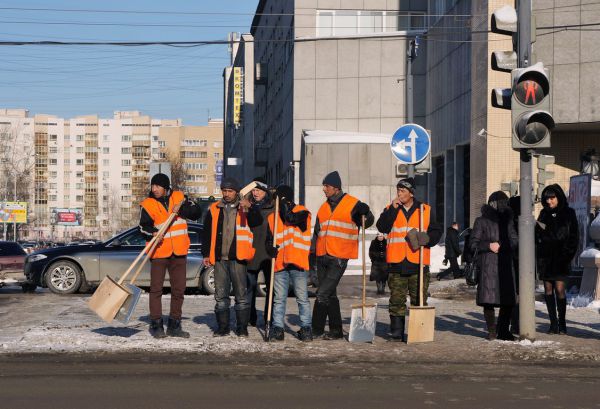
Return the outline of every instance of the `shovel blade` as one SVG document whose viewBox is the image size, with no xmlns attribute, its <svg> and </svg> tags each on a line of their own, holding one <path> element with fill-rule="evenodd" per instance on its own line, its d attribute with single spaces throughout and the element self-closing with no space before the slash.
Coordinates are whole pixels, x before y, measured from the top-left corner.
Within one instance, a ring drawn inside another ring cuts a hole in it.
<svg viewBox="0 0 600 409">
<path fill-rule="evenodd" d="M 409 319 L 407 343 L 432 342 L 434 338 L 435 307 L 426 306 L 422 307 L 411 307 L 409 311 Z"/>
<path fill-rule="evenodd" d="M 367 306 L 365 309 L 365 313 L 363 318 L 363 310 L 362 306 L 352 309 L 351 322 L 350 326 L 349 339 L 348 337 L 349 342 L 364 343 L 372 343 L 374 339 L 377 320 L 376 316 L 377 314 L 377 304 Z"/>
<path fill-rule="evenodd" d="M 119 310 L 115 318 L 117 320 L 122 323 L 126 325 L 130 320 L 139 301 L 142 291 L 141 289 L 132 284 L 124 284 L 131 293 L 125 301 L 123 305 Z"/>
<path fill-rule="evenodd" d="M 125 286 L 119 283 L 108 276 L 106 276 L 101 283 L 92 296 L 88 301 L 89 308 L 97 314 L 103 320 L 108 323 L 112 322 L 119 310 L 127 299 L 131 294 L 129 289 Z"/>
</svg>

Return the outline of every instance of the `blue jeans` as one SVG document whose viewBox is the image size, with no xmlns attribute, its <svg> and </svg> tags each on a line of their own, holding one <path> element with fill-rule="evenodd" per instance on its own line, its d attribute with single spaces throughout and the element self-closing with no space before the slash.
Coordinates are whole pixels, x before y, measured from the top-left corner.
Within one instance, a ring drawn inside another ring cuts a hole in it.
<svg viewBox="0 0 600 409">
<path fill-rule="evenodd" d="M 307 281 L 307 272 L 291 268 L 287 268 L 275 273 L 274 286 L 273 325 L 277 327 L 284 328 L 284 321 L 286 310 L 287 298 L 290 284 L 292 285 L 298 305 L 301 324 L 302 327 L 311 327 L 312 320 L 310 303 L 308 298 Z"/>
<path fill-rule="evenodd" d="M 247 283 L 246 270 L 246 266 L 234 260 L 224 260 L 215 262 L 214 270 L 215 290 L 214 298 L 216 299 L 215 312 L 224 311 L 228 311 L 230 307 L 230 295 L 232 286 L 235 299 L 235 310 L 239 311 L 251 308 L 246 299 L 246 289 Z"/>
</svg>

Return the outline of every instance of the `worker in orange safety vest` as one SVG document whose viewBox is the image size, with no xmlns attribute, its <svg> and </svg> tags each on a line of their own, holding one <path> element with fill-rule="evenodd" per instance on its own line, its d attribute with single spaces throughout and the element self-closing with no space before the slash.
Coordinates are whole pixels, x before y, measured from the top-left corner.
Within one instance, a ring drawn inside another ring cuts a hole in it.
<svg viewBox="0 0 600 409">
<path fill-rule="evenodd" d="M 181 191 L 171 191 L 170 181 L 167 175 L 159 173 L 151 178 L 151 190 L 149 196 L 141 202 L 141 209 L 139 227 L 141 233 L 149 240 L 157 233 L 173 212 L 178 214 L 167 230 L 158 246 L 151 255 L 151 278 L 149 298 L 150 318 L 150 334 L 156 338 L 163 338 L 169 336 L 188 338 L 190 334 L 182 330 L 181 326 L 182 310 L 186 285 L 186 267 L 188 250 L 190 245 L 186 219 L 195 220 L 201 216 L 201 209 L 192 201 L 187 200 Z M 167 269 L 171 288 L 171 301 L 169 319 L 165 335 L 162 316 L 162 300 L 163 285 Z"/>
</svg>

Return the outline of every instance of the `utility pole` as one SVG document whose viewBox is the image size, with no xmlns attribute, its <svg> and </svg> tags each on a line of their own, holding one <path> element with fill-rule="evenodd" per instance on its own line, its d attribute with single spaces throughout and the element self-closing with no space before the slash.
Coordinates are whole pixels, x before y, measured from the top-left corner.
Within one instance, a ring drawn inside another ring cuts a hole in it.
<svg viewBox="0 0 600 409">
<path fill-rule="evenodd" d="M 521 212 L 518 222 L 519 244 L 519 321 L 521 338 L 532 340 L 536 339 L 535 318 L 535 241 L 534 233 L 535 219 L 533 215 L 532 180 L 532 153 L 530 149 L 520 149 L 520 202 Z M 531 66 L 531 0 L 518 0 L 518 68 L 525 68 Z"/>
<path fill-rule="evenodd" d="M 412 66 L 413 60 L 417 57 L 418 45 L 419 45 L 417 36 L 409 41 L 407 52 L 407 63 L 406 86 L 406 119 L 407 123 L 413 123 L 414 119 L 413 108 L 413 98 L 414 94 L 413 89 L 413 83 Z M 413 164 L 407 165 L 408 177 L 415 177 L 415 165 Z"/>
</svg>

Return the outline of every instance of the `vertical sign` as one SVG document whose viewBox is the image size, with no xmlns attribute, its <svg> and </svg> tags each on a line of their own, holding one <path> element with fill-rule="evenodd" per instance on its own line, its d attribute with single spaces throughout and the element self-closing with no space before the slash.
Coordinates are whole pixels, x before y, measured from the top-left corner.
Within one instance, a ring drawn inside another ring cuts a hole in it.
<svg viewBox="0 0 600 409">
<path fill-rule="evenodd" d="M 588 232 L 591 198 L 591 174 L 582 174 L 580 175 L 572 176 L 570 179 L 568 203 L 570 207 L 574 209 L 578 221 L 579 233 L 579 246 L 576 257 L 574 259 L 574 264 L 580 267 L 579 256 L 583 250 L 587 247 Z"/>
<path fill-rule="evenodd" d="M 241 111 L 243 100 L 243 73 L 241 67 L 234 67 L 233 70 L 233 121 L 234 125 L 238 126 L 241 121 Z"/>
</svg>

